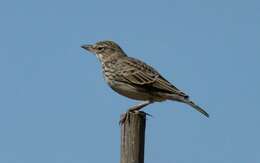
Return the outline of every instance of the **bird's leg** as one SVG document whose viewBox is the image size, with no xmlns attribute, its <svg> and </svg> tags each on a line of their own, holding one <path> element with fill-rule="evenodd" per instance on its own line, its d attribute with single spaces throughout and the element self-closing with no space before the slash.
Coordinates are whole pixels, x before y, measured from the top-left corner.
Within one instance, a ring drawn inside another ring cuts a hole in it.
<svg viewBox="0 0 260 163">
<path fill-rule="evenodd" d="M 141 103 L 129 108 L 128 112 L 135 112 L 140 110 L 144 107 L 154 102 L 152 101 L 148 100 L 150 101 L 145 101 Z"/>
<path fill-rule="evenodd" d="M 127 112 L 121 116 L 121 118 L 119 122 L 120 125 L 124 123 L 128 118 L 129 120 L 129 112 L 137 112 L 146 106 L 154 102 L 152 101 L 148 100 L 150 101 L 145 101 L 141 103 L 129 108 Z M 144 113 L 148 115 L 150 114 Z"/>
</svg>

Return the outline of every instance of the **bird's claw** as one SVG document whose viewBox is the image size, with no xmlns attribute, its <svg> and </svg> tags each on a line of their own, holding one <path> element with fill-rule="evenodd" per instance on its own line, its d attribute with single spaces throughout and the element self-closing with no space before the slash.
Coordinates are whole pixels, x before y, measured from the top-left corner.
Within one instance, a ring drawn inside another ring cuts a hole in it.
<svg viewBox="0 0 260 163">
<path fill-rule="evenodd" d="M 131 110 L 130 108 L 128 111 L 121 115 L 120 119 L 119 124 L 121 127 L 127 120 L 129 124 L 130 120 L 130 115 L 131 113 L 140 114 L 144 114 L 146 117 L 146 115 L 152 117 L 154 117 L 152 115 L 143 111 Z"/>
<path fill-rule="evenodd" d="M 130 112 L 134 112 L 130 110 L 121 115 L 119 123 L 120 127 L 121 126 L 127 121 L 129 122 L 130 121 L 129 116 L 130 116 Z"/>
</svg>

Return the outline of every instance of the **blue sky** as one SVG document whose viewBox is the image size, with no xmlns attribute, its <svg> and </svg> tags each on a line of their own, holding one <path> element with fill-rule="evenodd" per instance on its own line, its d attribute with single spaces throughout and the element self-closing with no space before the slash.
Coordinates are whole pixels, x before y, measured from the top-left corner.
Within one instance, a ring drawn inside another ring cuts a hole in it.
<svg viewBox="0 0 260 163">
<path fill-rule="evenodd" d="M 30 0 L 20 1 L 7 1 L 1 0 L 0 11 L 1 28 L 0 33 L 0 72 L 1 76 L 0 85 L 0 163 L 72 163 L 119 162 L 120 152 L 120 129 L 118 122 L 121 114 L 137 102 L 118 95 L 111 90 L 105 83 L 102 76 L 100 64 L 96 58 L 79 47 L 83 44 L 109 39 L 118 42 L 128 55 L 141 59 L 155 67 L 166 78 L 179 88 L 191 96 L 194 101 L 210 113 L 210 119 L 205 118 L 188 106 L 174 102 L 155 103 L 144 110 L 153 115 L 147 122 L 145 160 L 150 163 L 169 162 L 188 163 L 192 162 L 203 163 L 255 163 L 260 162 L 260 137 L 259 124 L 260 106 L 259 101 L 260 79 L 259 75 L 260 65 L 260 2 L 255 0 L 223 0 L 213 1 L 201 0 L 121 1 L 117 0 L 103 1 L 96 0 L 80 1 L 34 1 Z"/>
</svg>

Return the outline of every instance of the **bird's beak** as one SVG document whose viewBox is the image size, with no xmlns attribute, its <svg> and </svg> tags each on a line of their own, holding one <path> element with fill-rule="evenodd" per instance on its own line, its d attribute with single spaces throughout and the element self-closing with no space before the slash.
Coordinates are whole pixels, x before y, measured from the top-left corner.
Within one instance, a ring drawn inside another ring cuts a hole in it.
<svg viewBox="0 0 260 163">
<path fill-rule="evenodd" d="M 92 48 L 91 47 L 93 46 L 89 45 L 83 45 L 80 47 L 86 50 L 91 51 Z"/>
</svg>

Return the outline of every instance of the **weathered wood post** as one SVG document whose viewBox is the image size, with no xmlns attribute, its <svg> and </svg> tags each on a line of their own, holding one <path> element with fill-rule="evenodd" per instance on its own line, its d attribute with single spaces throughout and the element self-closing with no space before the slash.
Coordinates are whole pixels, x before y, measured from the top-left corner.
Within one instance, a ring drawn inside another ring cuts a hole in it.
<svg viewBox="0 0 260 163">
<path fill-rule="evenodd" d="M 146 116 L 146 113 L 142 112 L 143 111 L 140 111 L 136 112 L 128 112 L 127 118 L 123 124 L 121 126 L 121 156 L 120 163 L 144 163 L 144 157 L 145 137 Z"/>
</svg>

